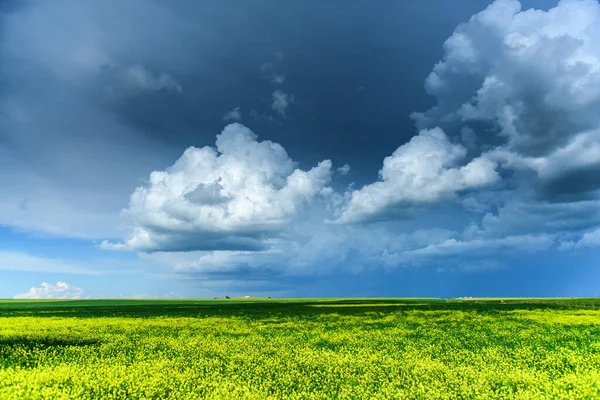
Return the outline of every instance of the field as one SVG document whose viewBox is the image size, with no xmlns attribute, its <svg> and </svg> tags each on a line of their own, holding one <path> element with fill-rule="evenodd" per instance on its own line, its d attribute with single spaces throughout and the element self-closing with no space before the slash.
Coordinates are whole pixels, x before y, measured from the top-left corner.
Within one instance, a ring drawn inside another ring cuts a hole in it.
<svg viewBox="0 0 600 400">
<path fill-rule="evenodd" d="M 587 399 L 600 398 L 600 313 L 598 300 L 491 299 L 465 300 L 422 299 L 232 300 L 120 300 L 44 301 L 0 301 L 0 399 L 60 398 L 111 399 L 197 399 L 344 399 L 445 399 L 544 398 Z"/>
</svg>

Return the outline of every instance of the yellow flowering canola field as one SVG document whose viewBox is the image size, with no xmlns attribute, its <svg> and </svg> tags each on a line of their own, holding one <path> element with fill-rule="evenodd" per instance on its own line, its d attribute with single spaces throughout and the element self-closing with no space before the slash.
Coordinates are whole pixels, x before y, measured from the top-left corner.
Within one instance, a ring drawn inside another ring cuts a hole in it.
<svg viewBox="0 0 600 400">
<path fill-rule="evenodd" d="M 485 300 L 471 301 L 424 299 L 336 300 L 231 300 L 126 301 L 122 300 L 44 301 L 0 301 L 0 399 L 384 399 L 600 399 L 600 313 L 593 301 L 543 300 Z"/>
</svg>

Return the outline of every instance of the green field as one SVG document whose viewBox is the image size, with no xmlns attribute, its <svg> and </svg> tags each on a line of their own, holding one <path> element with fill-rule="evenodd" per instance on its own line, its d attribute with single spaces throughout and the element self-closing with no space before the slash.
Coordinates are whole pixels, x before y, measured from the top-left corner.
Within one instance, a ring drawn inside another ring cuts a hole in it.
<svg viewBox="0 0 600 400">
<path fill-rule="evenodd" d="M 0 399 L 60 398 L 233 399 L 333 399 L 337 398 L 452 399 L 457 398 L 600 399 L 600 301 L 592 299 L 474 299 L 468 300 L 406 299 L 232 300 L 92 300 L 70 301 L 0 301 Z"/>
</svg>

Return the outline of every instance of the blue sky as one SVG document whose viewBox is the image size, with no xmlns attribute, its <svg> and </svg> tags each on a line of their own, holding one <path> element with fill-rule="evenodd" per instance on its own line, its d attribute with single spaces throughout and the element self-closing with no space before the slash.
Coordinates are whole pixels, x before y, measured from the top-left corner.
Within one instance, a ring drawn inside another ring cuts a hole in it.
<svg viewBox="0 0 600 400">
<path fill-rule="evenodd" d="M 600 4 L 595 0 L 446 2 L 352 1 L 280 3 L 270 0 L 252 2 L 70 1 L 0 1 L 0 281 L 0 298 L 286 296 L 600 296 L 598 265 L 600 242 Z"/>
</svg>

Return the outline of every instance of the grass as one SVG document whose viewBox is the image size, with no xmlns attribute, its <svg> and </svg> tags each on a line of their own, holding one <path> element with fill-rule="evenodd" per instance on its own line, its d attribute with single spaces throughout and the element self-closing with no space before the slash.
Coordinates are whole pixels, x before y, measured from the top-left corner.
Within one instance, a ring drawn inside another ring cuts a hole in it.
<svg viewBox="0 0 600 400">
<path fill-rule="evenodd" d="M 401 398 L 434 399 L 552 398 L 587 399 L 600 398 L 600 301 L 593 299 L 318 299 L 144 300 L 0 301 L 0 399 L 59 398 L 189 398 L 260 399 Z"/>
</svg>

